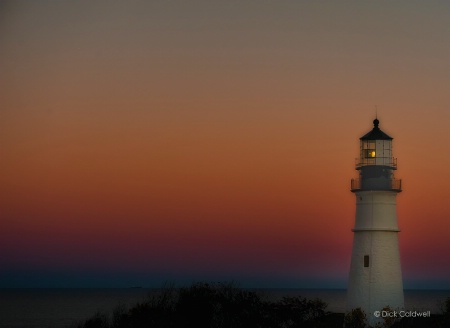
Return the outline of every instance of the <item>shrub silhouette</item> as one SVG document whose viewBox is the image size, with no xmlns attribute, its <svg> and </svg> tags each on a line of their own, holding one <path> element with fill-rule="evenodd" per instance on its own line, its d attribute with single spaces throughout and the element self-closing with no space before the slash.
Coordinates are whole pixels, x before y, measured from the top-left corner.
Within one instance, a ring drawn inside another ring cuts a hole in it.
<svg viewBox="0 0 450 328">
<path fill-rule="evenodd" d="M 206 327 L 211 327 L 217 310 L 216 291 L 207 284 L 195 284 L 188 289 L 182 288 L 179 293 L 179 298 L 176 309 L 178 319 L 177 324 L 178 327 L 197 327 L 201 328 Z"/>
<path fill-rule="evenodd" d="M 108 328 L 109 326 L 108 319 L 106 315 L 99 312 L 97 312 L 94 316 L 87 320 L 83 326 L 85 328 Z"/>
<path fill-rule="evenodd" d="M 441 326 L 444 327 L 450 327 L 450 297 L 448 297 L 444 302 L 443 313 Z"/>
<path fill-rule="evenodd" d="M 113 311 L 113 318 L 110 327 L 115 328 L 165 327 L 175 327 L 174 322 L 175 307 L 177 300 L 176 289 L 172 286 L 166 286 L 157 295 L 149 296 L 148 300 L 141 303 L 138 303 L 128 311 L 122 306 L 120 306 Z"/>
<path fill-rule="evenodd" d="M 114 309 L 111 317 L 98 312 L 84 322 L 77 325 L 77 328 L 177 328 L 191 327 L 202 328 L 332 328 L 361 328 L 368 327 L 365 314 L 360 308 L 354 309 L 346 315 L 326 312 L 327 304 L 318 299 L 310 300 L 300 297 L 284 297 L 277 301 L 269 300 L 264 294 L 249 290 L 241 289 L 232 283 L 195 283 L 189 287 L 183 288 L 176 288 L 172 285 L 166 285 L 155 294 L 151 294 L 147 299 L 128 309 L 123 304 Z M 393 322 L 389 320 L 384 322 L 384 326 L 404 328 L 450 327 L 450 297 L 442 303 L 442 315 L 434 315 L 430 318 L 406 318 Z"/>
<path fill-rule="evenodd" d="M 325 311 L 327 304 L 320 300 L 309 300 L 299 297 L 285 297 L 277 301 L 270 301 L 263 295 L 254 291 L 241 289 L 230 283 L 195 283 L 189 287 L 176 289 L 172 286 L 167 286 L 155 295 L 127 310 L 124 306 L 119 306 L 114 310 L 110 322 L 106 315 L 98 313 L 78 326 L 78 328 L 149 328 L 182 328 L 186 327 L 207 328 L 288 328 L 307 327 L 330 327 L 330 319 L 324 324 L 324 318 L 329 314 Z M 334 326 L 342 327 L 342 320 Z"/>
<path fill-rule="evenodd" d="M 230 284 L 220 284 L 197 283 L 188 288 L 184 288 L 180 289 L 178 302 L 176 308 L 176 316 L 178 319 L 176 327 L 218 327 L 222 328 L 241 327 L 262 327 L 265 315 L 263 310 L 267 305 L 256 292 L 241 290 Z"/>
<path fill-rule="evenodd" d="M 346 314 L 344 318 L 344 327 L 347 328 L 363 328 L 367 327 L 366 315 L 364 311 L 360 308 L 354 308 L 356 309 L 352 309 L 352 311 Z"/>
<path fill-rule="evenodd" d="M 283 297 L 280 301 L 276 303 L 274 307 L 277 319 L 276 321 L 284 327 L 316 327 L 319 323 L 319 319 L 323 318 L 327 314 L 324 309 L 328 306 L 322 301 L 317 299 L 312 301 L 299 297 Z"/>
</svg>

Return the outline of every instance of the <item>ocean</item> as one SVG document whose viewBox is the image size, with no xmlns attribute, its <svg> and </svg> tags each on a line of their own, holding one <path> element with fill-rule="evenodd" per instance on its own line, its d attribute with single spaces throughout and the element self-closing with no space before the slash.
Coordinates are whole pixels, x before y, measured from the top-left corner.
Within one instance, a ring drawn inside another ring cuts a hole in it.
<svg viewBox="0 0 450 328">
<path fill-rule="evenodd" d="M 133 288 L 126 289 L 0 289 L 0 328 L 11 327 L 22 327 L 63 328 L 71 328 L 99 311 L 110 315 L 114 309 L 119 305 L 130 307 L 146 298 L 151 293 L 155 293 L 157 289 Z M 285 296 L 300 296 L 310 299 L 319 298 L 328 304 L 328 312 L 345 312 L 345 304 L 346 290 L 342 289 L 261 289 L 259 290 L 273 300 Z M 432 314 L 441 312 L 440 303 L 450 296 L 450 290 L 405 290 L 405 310 L 431 311 Z"/>
</svg>

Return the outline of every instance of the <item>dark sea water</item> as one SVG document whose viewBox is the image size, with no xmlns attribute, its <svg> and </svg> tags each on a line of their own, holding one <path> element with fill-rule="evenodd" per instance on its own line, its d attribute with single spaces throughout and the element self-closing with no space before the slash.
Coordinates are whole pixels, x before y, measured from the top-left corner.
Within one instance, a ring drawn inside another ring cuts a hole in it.
<svg viewBox="0 0 450 328">
<path fill-rule="evenodd" d="M 152 289 L 132 288 L 128 289 L 0 289 L 0 327 L 40 327 L 67 328 L 74 327 L 77 322 L 81 322 L 99 311 L 110 315 L 113 309 L 119 305 L 130 307 L 136 303 L 144 300 L 148 295 L 158 290 Z M 274 300 L 286 296 L 300 296 L 310 299 L 320 298 L 328 304 L 327 310 L 333 312 L 344 312 L 346 292 L 344 289 L 262 289 L 258 291 L 264 294 L 269 298 Z M 440 302 L 450 296 L 450 290 L 445 291 L 433 290 L 405 290 L 405 310 L 416 310 L 431 311 L 431 313 L 440 313 Z"/>
</svg>

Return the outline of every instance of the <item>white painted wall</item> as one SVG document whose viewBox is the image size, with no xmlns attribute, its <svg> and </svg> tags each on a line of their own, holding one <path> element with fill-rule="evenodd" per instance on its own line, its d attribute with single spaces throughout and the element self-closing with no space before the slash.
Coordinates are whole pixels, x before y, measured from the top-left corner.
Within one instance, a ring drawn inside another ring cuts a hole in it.
<svg viewBox="0 0 450 328">
<path fill-rule="evenodd" d="M 396 209 L 396 192 L 388 191 L 360 191 L 356 193 L 356 216 L 354 229 L 382 229 L 398 231 L 398 227 Z"/>
<path fill-rule="evenodd" d="M 347 295 L 347 311 L 360 307 L 366 314 L 371 325 L 383 321 L 373 316 L 374 311 L 380 311 L 386 306 L 395 309 L 404 308 L 403 287 L 398 242 L 398 228 L 396 210 L 396 192 L 390 191 L 362 191 L 355 193 L 356 199 L 356 217 L 354 229 L 354 237 Z M 369 267 L 364 267 L 364 255 L 369 255 Z"/>
</svg>

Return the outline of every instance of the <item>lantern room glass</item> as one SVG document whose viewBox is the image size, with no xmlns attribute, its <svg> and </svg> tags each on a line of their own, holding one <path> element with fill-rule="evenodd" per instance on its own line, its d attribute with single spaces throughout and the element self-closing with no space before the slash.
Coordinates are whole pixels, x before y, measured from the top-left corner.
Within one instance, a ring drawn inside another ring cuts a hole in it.
<svg viewBox="0 0 450 328">
<path fill-rule="evenodd" d="M 360 140 L 360 151 L 359 166 L 377 165 L 390 166 L 390 167 L 395 166 L 395 161 L 392 156 L 392 140 Z"/>
</svg>

